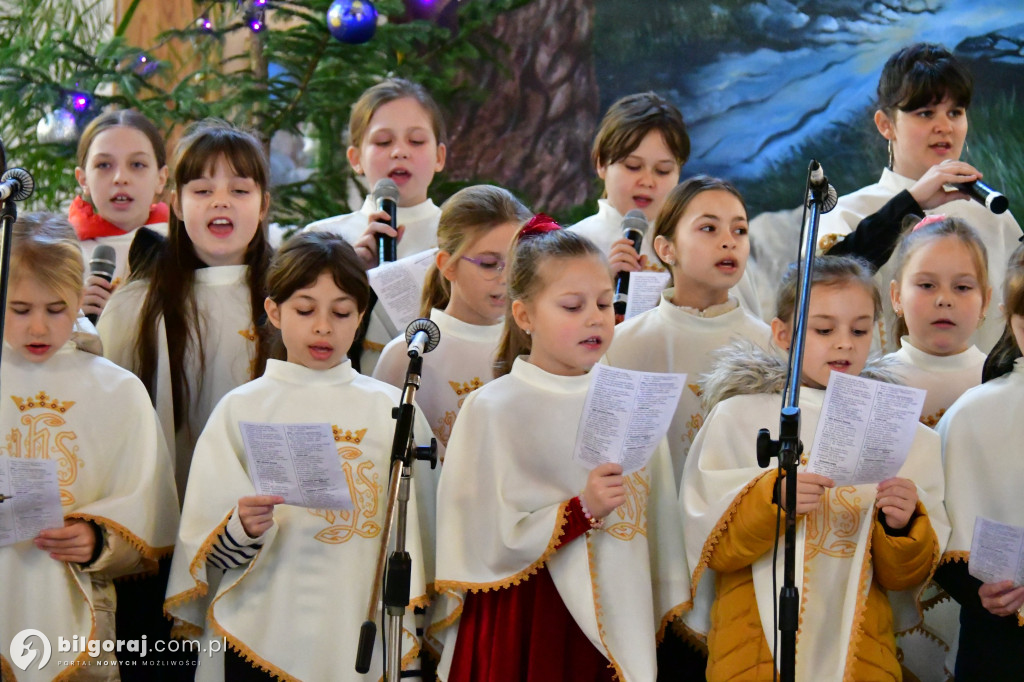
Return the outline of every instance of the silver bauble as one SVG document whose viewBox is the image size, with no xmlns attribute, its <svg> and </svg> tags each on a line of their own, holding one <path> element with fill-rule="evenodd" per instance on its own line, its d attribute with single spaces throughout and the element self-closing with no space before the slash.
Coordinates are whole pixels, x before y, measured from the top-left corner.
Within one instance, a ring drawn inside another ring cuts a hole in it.
<svg viewBox="0 0 1024 682">
<path fill-rule="evenodd" d="M 79 135 L 78 125 L 72 112 L 62 108 L 60 108 L 46 114 L 39 122 L 37 126 L 37 139 L 39 143 L 44 144 L 56 143 L 61 144 L 71 144 L 75 142 Z"/>
</svg>

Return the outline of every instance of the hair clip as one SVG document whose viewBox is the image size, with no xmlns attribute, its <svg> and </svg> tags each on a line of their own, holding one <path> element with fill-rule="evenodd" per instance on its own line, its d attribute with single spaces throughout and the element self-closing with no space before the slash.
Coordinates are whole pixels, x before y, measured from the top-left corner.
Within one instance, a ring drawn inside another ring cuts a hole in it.
<svg viewBox="0 0 1024 682">
<path fill-rule="evenodd" d="M 522 239 L 527 237 L 531 237 L 557 230 L 562 229 L 554 219 L 543 213 L 538 213 L 529 220 L 521 229 L 519 233 L 519 238 Z"/>
<path fill-rule="evenodd" d="M 912 228 L 912 232 L 931 224 L 938 223 L 946 219 L 948 217 L 943 214 L 934 214 L 925 217 Z"/>
</svg>

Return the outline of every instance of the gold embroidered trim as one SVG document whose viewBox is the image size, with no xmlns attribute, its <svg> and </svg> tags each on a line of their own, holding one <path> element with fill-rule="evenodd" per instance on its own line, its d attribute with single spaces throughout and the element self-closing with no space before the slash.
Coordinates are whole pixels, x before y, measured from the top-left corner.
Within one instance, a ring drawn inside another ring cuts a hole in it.
<svg viewBox="0 0 1024 682">
<path fill-rule="evenodd" d="M 210 533 L 193 558 L 189 566 L 189 573 L 195 583 L 194 587 L 166 598 L 163 605 L 163 609 L 166 616 L 173 619 L 177 622 L 188 623 L 193 627 L 198 627 L 202 633 L 202 625 L 189 623 L 171 613 L 170 609 L 205 596 L 209 588 L 208 583 L 197 578 L 199 570 L 206 562 L 206 558 L 212 550 L 213 545 L 219 536 L 226 528 L 232 512 L 227 515 Z"/>
<path fill-rule="evenodd" d="M 683 643 L 706 657 L 708 654 L 707 637 L 692 629 L 681 619 L 677 619 L 671 623 L 672 630 L 683 642 Z"/>
<path fill-rule="evenodd" d="M 447 580 L 435 580 L 435 587 L 439 594 L 460 590 L 470 592 L 483 592 L 508 588 L 526 581 L 539 570 L 556 550 L 561 538 L 565 532 L 564 527 L 568 520 L 568 501 L 561 503 L 558 510 L 556 526 L 546 548 L 538 559 L 521 571 L 509 577 L 489 583 L 475 583 Z"/>
<path fill-rule="evenodd" d="M 938 645 L 943 650 L 948 653 L 950 649 L 949 645 L 945 642 L 937 635 L 929 630 L 922 624 L 918 624 L 900 633 L 901 636 L 907 636 L 913 634 L 918 634 Z"/>
<path fill-rule="evenodd" d="M 275 676 L 285 682 L 301 682 L 300 679 L 289 674 L 263 658 L 242 642 L 229 633 L 226 629 L 218 623 L 212 614 L 212 604 L 208 619 L 213 630 L 228 643 L 228 645 L 247 661 L 254 668 L 258 668 L 264 672 Z M 407 669 L 410 663 L 419 656 L 420 647 L 418 641 L 413 632 L 403 626 L 402 631 L 404 637 L 412 642 L 410 650 L 402 657 L 400 666 L 403 670 Z"/>
<path fill-rule="evenodd" d="M 227 644 L 249 663 L 253 667 L 275 676 L 280 680 L 300 682 L 299 679 L 290 675 L 259 656 L 247 646 L 232 635 L 212 617 L 212 604 L 208 618 L 211 628 L 218 636 L 223 637 Z"/>
<path fill-rule="evenodd" d="M 585 535 L 588 560 L 592 589 L 593 600 L 598 630 L 599 639 L 609 661 L 608 667 L 613 671 L 613 680 L 625 680 L 624 674 L 607 644 L 605 637 L 605 629 L 602 619 L 603 608 L 600 599 L 600 589 L 598 585 L 598 577 L 595 570 L 595 562 L 591 535 Z"/>
<path fill-rule="evenodd" d="M 806 544 L 805 540 L 802 574 L 800 589 L 800 606 L 798 614 L 798 623 L 797 630 L 794 637 L 794 652 L 796 658 L 799 654 L 800 635 L 803 627 L 804 617 L 809 599 L 809 582 L 808 578 L 812 572 L 809 565 L 810 558 L 807 557 Z M 804 527 L 806 531 L 806 521 Z"/>
<path fill-rule="evenodd" d="M 65 519 L 79 519 L 95 523 L 115 532 L 142 555 L 145 559 L 157 560 L 170 555 L 173 551 L 173 545 L 162 547 L 152 547 L 124 526 L 105 517 L 84 513 L 74 512 L 66 515 Z"/>
<path fill-rule="evenodd" d="M 432 600 L 427 593 L 410 599 L 409 604 L 407 608 L 413 609 L 414 608 L 427 608 Z"/>
<path fill-rule="evenodd" d="M 862 625 L 867 604 L 873 572 L 872 567 L 871 554 L 873 527 L 867 531 L 866 547 L 863 555 L 860 578 L 858 582 L 858 594 L 863 596 L 857 600 L 851 624 L 851 632 L 843 676 L 844 682 L 848 681 L 855 682 L 853 676 L 856 648 L 864 634 Z M 872 505 L 866 513 L 874 515 L 874 509 Z M 877 517 L 871 521 L 877 524 Z"/>
<path fill-rule="evenodd" d="M 722 515 L 715 527 L 709 535 L 702 549 L 700 560 L 692 575 L 691 586 L 691 604 L 695 598 L 699 581 L 703 573 L 708 566 L 715 547 L 720 540 L 736 511 L 742 499 L 765 475 L 777 474 L 776 470 L 769 470 L 751 480 L 737 494 L 730 505 Z M 784 513 L 782 518 L 784 523 Z"/>
<path fill-rule="evenodd" d="M 940 566 L 947 563 L 954 562 L 962 562 L 966 563 L 969 561 L 970 553 L 969 551 L 961 551 L 947 551 L 942 554 L 939 564 Z"/>
<path fill-rule="evenodd" d="M 940 592 L 928 599 L 921 602 L 921 608 L 925 611 L 929 610 L 942 603 L 950 600 L 953 598 L 944 590 L 940 590 Z"/>
<path fill-rule="evenodd" d="M 436 639 L 436 634 L 441 631 L 453 625 L 461 616 L 464 604 L 464 600 L 458 592 L 453 591 L 449 591 L 445 597 L 459 601 L 453 609 L 451 613 L 440 621 L 436 621 L 428 625 L 425 631 L 425 637 Z"/>
<path fill-rule="evenodd" d="M 681 618 L 682 614 L 693 608 L 693 601 L 691 600 L 677 605 L 668 611 L 662 619 L 656 634 L 656 644 L 660 645 L 664 638 L 668 627 L 674 622 Z"/>
</svg>

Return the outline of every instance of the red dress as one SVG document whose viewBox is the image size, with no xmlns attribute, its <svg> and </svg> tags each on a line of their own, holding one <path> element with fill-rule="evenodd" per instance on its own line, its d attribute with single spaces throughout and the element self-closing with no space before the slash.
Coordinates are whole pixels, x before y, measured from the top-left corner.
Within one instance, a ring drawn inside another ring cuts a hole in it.
<svg viewBox="0 0 1024 682">
<path fill-rule="evenodd" d="M 571 680 L 575 682 L 607 682 L 615 679 L 614 670 L 606 657 L 582 631 L 564 604 L 546 566 L 541 566 L 537 572 L 519 584 L 502 589 L 466 593 L 449 676 L 450 682 L 553 682 L 557 680 Z M 584 534 L 590 527 L 577 498 L 573 498 L 566 509 L 562 535 L 556 547 L 561 547 Z"/>
</svg>

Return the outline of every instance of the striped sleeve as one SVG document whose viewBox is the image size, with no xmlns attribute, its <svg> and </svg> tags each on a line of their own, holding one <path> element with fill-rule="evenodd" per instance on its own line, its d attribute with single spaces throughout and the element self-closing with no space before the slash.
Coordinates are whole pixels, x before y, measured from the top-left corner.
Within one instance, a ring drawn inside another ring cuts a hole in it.
<svg viewBox="0 0 1024 682">
<path fill-rule="evenodd" d="M 223 532 L 219 534 L 213 544 L 210 552 L 207 556 L 207 562 L 217 568 L 226 570 L 243 566 L 249 563 L 258 553 L 263 545 L 263 538 L 252 538 L 247 535 L 236 513 L 232 514 Z"/>
</svg>

